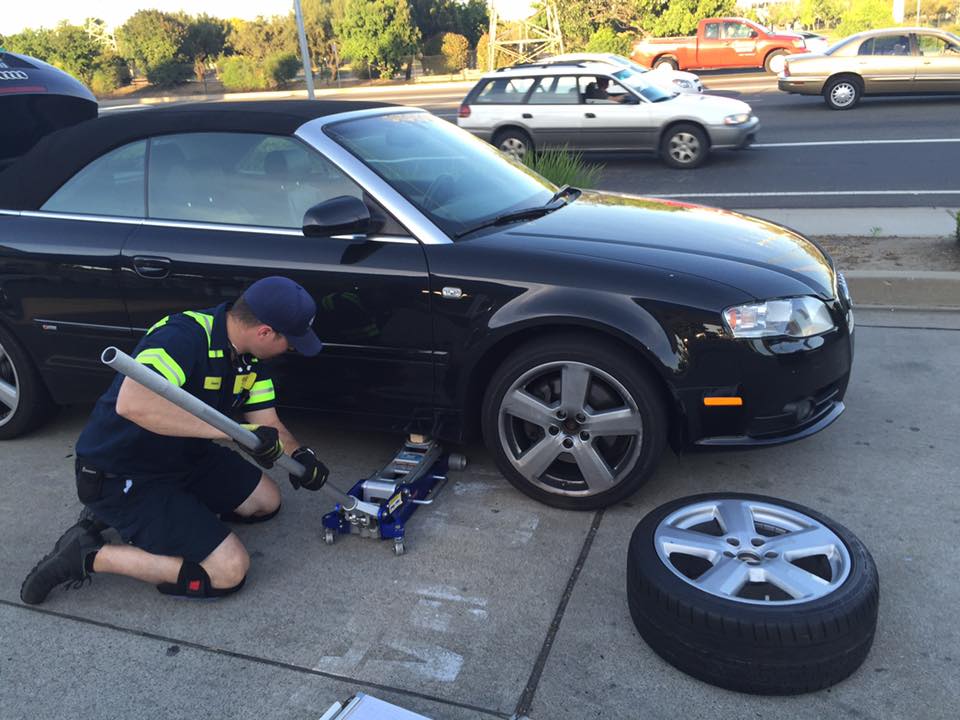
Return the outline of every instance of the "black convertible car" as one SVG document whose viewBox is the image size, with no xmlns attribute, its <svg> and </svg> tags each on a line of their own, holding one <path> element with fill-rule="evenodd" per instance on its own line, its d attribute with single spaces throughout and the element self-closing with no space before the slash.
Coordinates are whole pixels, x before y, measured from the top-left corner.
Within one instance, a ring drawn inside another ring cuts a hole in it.
<svg viewBox="0 0 960 720">
<path fill-rule="evenodd" d="M 421 110 L 370 103 L 287 101 L 177 106 L 98 118 L 51 134 L 0 176 L 0 437 L 12 438 L 35 426 L 53 404 L 92 401 L 110 379 L 99 352 L 112 343 L 129 350 L 145 328 L 170 311 L 205 308 L 236 297 L 252 280 L 271 274 L 289 275 L 313 293 L 320 309 L 314 325 L 326 348 L 314 359 L 290 353 L 277 363 L 282 404 L 312 409 L 382 429 L 423 432 L 457 443 L 481 431 L 505 475 L 519 489 L 548 504 L 579 509 L 600 507 L 625 498 L 652 474 L 667 440 L 675 447 L 768 445 L 802 438 L 826 427 L 841 414 L 853 356 L 851 303 L 842 278 L 821 248 L 791 230 L 730 212 L 556 187 L 458 128 Z"/>
</svg>

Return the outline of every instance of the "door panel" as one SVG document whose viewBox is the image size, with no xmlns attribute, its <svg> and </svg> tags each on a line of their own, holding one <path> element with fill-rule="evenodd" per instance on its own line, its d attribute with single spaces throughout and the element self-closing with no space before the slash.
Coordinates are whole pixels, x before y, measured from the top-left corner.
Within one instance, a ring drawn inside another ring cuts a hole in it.
<svg viewBox="0 0 960 720">
<path fill-rule="evenodd" d="M 610 100 L 591 99 L 590 86 L 596 81 L 591 77 L 581 77 L 581 82 L 586 102 L 581 108 L 584 116 L 583 125 L 583 147 L 588 150 L 641 150 L 653 147 L 656 128 L 652 124 L 650 104 L 642 101 L 618 83 L 610 82 L 607 92 L 614 97 L 622 95 L 640 101 L 636 103 L 621 103 Z"/>
<path fill-rule="evenodd" d="M 317 357 L 307 358 L 291 353 L 274 361 L 281 403 L 351 414 L 389 416 L 400 420 L 416 410 L 429 407 L 432 400 L 433 366 L 429 287 L 423 248 L 413 240 L 408 243 L 319 238 L 233 230 L 143 225 L 131 239 L 123 252 L 123 285 L 133 328 L 143 330 L 164 315 L 188 309 L 200 309 L 235 300 L 250 283 L 270 275 L 286 275 L 302 285 L 318 304 L 314 328 L 325 347 Z M 159 279 L 146 278 L 132 269 L 135 256 L 165 257 L 169 262 L 169 274 Z"/>
<path fill-rule="evenodd" d="M 582 145 L 583 114 L 577 78 L 572 76 L 542 77 L 531 90 L 526 103 L 521 108 L 521 121 L 533 130 L 535 143 L 538 147 L 559 146 L 566 145 L 571 149 L 580 149 Z"/>
<path fill-rule="evenodd" d="M 920 59 L 913 53 L 909 35 L 901 34 L 876 36 L 865 41 L 861 46 L 857 60 L 857 67 L 863 80 L 866 93 L 890 93 L 911 92 L 914 87 L 914 79 Z"/>
<path fill-rule="evenodd" d="M 916 35 L 920 55 L 915 78 L 915 91 L 919 93 L 928 92 L 960 92 L 960 48 L 938 35 Z"/>
</svg>

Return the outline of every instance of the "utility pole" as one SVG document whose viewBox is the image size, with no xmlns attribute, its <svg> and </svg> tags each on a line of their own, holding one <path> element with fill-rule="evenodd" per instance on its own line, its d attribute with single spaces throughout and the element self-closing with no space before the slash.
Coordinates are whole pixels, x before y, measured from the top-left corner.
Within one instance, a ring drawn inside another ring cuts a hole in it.
<svg viewBox="0 0 960 720">
<path fill-rule="evenodd" d="M 516 20 L 522 34 L 519 39 L 506 39 L 502 37 L 501 22 L 497 7 L 505 0 L 488 0 L 490 22 L 489 29 L 488 60 L 489 68 L 493 70 L 498 52 L 504 55 L 514 64 L 534 62 L 541 57 L 564 53 L 564 47 L 555 0 L 545 0 L 541 3 L 545 16 L 545 25 L 538 25 L 527 19 Z"/>
<path fill-rule="evenodd" d="M 294 0 L 294 7 L 300 47 L 303 62 L 306 84 L 308 98 L 312 100 L 315 98 L 312 68 L 312 61 L 308 49 L 300 0 Z"/>
</svg>

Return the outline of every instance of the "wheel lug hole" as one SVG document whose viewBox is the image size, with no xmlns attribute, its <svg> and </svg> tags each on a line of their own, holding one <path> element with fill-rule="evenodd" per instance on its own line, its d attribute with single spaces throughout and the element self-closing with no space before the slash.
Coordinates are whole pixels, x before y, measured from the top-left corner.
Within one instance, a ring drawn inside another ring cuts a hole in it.
<svg viewBox="0 0 960 720">
<path fill-rule="evenodd" d="M 559 432 L 559 428 L 556 426 L 549 426 L 548 430 L 550 434 L 556 436 Z"/>
<path fill-rule="evenodd" d="M 735 537 L 729 537 L 725 539 L 727 543 L 734 547 L 739 547 L 740 543 L 739 539 Z"/>
<path fill-rule="evenodd" d="M 777 552 L 773 551 L 769 551 L 765 553 L 764 557 L 768 559 L 776 559 L 778 556 Z"/>
<path fill-rule="evenodd" d="M 572 439 L 568 437 L 564 439 L 562 443 L 565 448 L 569 449 L 573 447 L 574 443 L 573 439 Z"/>
<path fill-rule="evenodd" d="M 566 419 L 567 415 L 566 411 L 561 409 L 562 410 L 558 410 L 556 414 L 557 418 L 561 420 Z"/>
<path fill-rule="evenodd" d="M 728 558 L 734 558 L 735 556 L 733 552 L 729 551 L 725 551 L 724 550 L 723 555 Z"/>
<path fill-rule="evenodd" d="M 759 547 L 765 544 L 765 540 L 759 537 L 751 539 L 751 544 L 755 547 Z"/>
<path fill-rule="evenodd" d="M 588 441 L 590 438 L 589 432 L 583 431 L 580 434 L 580 439 L 584 441 Z"/>
<path fill-rule="evenodd" d="M 582 423 L 584 422 L 586 418 L 585 418 L 584 414 L 580 413 L 577 413 L 575 417 L 577 422 Z"/>
</svg>

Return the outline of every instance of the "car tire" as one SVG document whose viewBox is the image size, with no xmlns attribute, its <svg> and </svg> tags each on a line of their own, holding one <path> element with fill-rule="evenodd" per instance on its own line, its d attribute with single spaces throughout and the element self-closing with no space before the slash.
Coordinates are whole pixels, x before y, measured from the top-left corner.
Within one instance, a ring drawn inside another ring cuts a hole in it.
<svg viewBox="0 0 960 720">
<path fill-rule="evenodd" d="M 769 73 L 779 74 L 782 70 L 784 66 L 784 62 L 787 52 L 783 50 L 775 50 L 767 55 L 764 61 L 764 70 Z"/>
<path fill-rule="evenodd" d="M 501 152 L 518 161 L 522 161 L 526 154 L 534 152 L 534 146 L 530 137 L 527 133 L 519 129 L 511 128 L 497 132 L 493 139 L 493 145 L 498 148 Z"/>
<path fill-rule="evenodd" d="M 0 440 L 15 438 L 33 429 L 49 416 L 53 406 L 48 393 L 32 361 L 20 344 L 8 330 L 0 326 Z"/>
<path fill-rule="evenodd" d="M 732 690 L 756 694 L 796 694 L 825 688 L 846 678 L 860 666 L 870 650 L 875 632 L 879 599 L 879 580 L 876 566 L 866 547 L 847 529 L 815 511 L 787 501 L 756 495 L 724 493 L 685 497 L 656 508 L 640 521 L 631 538 L 628 551 L 627 586 L 629 610 L 639 633 L 657 654 L 679 669 L 705 682 Z M 724 528 L 725 518 L 733 518 L 733 524 Z"/>
<path fill-rule="evenodd" d="M 828 107 L 833 110 L 848 110 L 857 105 L 863 93 L 862 85 L 857 78 L 846 76 L 842 76 L 828 81 L 823 90 L 823 97 Z"/>
<path fill-rule="evenodd" d="M 505 478 L 523 493 L 547 505 L 572 510 L 591 510 L 608 506 L 630 496 L 652 475 L 661 457 L 666 437 L 667 416 L 660 386 L 642 367 L 637 357 L 621 347 L 589 335 L 565 334 L 521 346 L 500 365 L 489 381 L 481 409 L 484 438 Z"/>
<path fill-rule="evenodd" d="M 653 69 L 669 69 L 675 71 L 679 70 L 679 64 L 674 58 L 665 56 L 657 59 L 653 65 Z"/>
<path fill-rule="evenodd" d="M 672 167 L 680 169 L 692 169 L 700 166 L 705 161 L 709 151 L 709 145 L 706 134 L 701 128 L 696 125 L 688 123 L 680 123 L 667 129 L 661 140 L 660 153 L 665 163 Z"/>
</svg>

